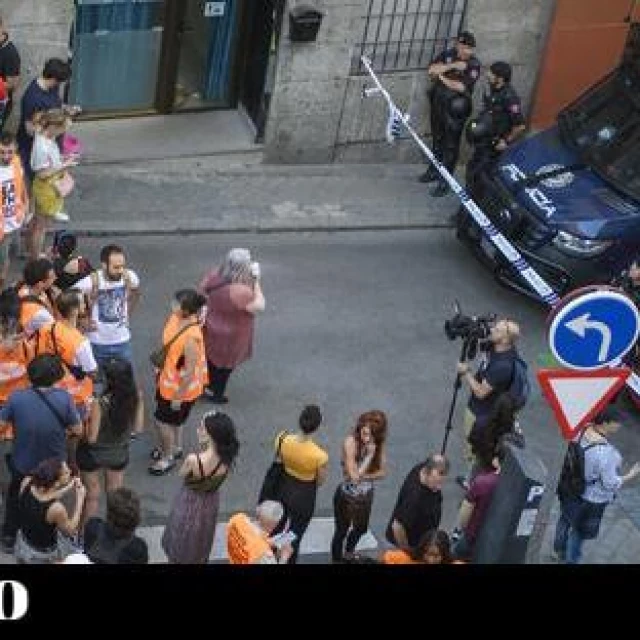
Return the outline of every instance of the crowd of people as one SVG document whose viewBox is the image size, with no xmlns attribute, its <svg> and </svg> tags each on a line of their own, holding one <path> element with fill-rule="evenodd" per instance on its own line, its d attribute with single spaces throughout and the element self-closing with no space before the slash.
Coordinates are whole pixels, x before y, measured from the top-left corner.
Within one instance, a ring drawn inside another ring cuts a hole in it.
<svg viewBox="0 0 640 640">
<path fill-rule="evenodd" d="M 20 78 L 20 61 L 0 18 L 0 181 L 3 189 L 0 234 L 0 438 L 11 445 L 5 458 L 9 479 L 4 495 L 5 511 L 1 547 L 24 563 L 78 562 L 111 563 L 148 563 L 148 546 L 136 532 L 141 516 L 140 497 L 125 482 L 130 443 L 143 432 L 145 404 L 134 370 L 129 319 L 140 299 L 141 277 L 127 266 L 124 248 L 111 243 L 102 248 L 97 269 L 79 251 L 74 234 L 56 231 L 51 251 L 45 252 L 46 236 L 55 223 L 70 220 L 65 203 L 75 186 L 71 169 L 78 164 L 80 145 L 68 131 L 79 107 L 65 105 L 59 92 L 71 75 L 68 62 L 50 58 L 23 93 L 16 137 L 4 129 Z M 266 309 L 259 265 L 246 248 L 235 248 L 195 286 L 174 292 L 158 348 L 150 356 L 155 369 L 154 447 L 150 450 L 149 474 L 162 476 L 177 468 L 182 483 L 172 502 L 161 545 L 170 563 L 205 564 L 210 557 L 218 520 L 220 492 L 241 453 L 232 417 L 218 410 L 207 412 L 197 426 L 198 451 L 184 455 L 183 432 L 195 404 L 202 400 L 220 406 L 228 403 L 227 387 L 232 373 L 252 356 L 255 316 Z M 475 545 L 499 481 L 507 440 L 523 439 L 515 418 L 520 407 L 511 394 L 520 328 L 506 317 L 493 325 L 480 368 L 472 375 L 467 362 L 458 363 L 457 374 L 470 388 L 464 424 L 468 472 L 456 479 L 464 491 L 455 528 L 449 534 L 442 529 L 442 487 L 450 466 L 444 454 L 431 454 L 408 471 L 384 534 L 391 547 L 375 558 L 357 552 L 358 544 L 368 529 L 377 484 L 387 476 L 387 415 L 376 408 L 362 413 L 341 447 L 342 478 L 333 495 L 335 527 L 329 550 L 333 563 L 436 564 L 473 561 Z M 255 514 L 233 514 L 227 526 L 227 552 L 231 564 L 295 564 L 316 506 L 317 491 L 329 476 L 329 454 L 314 439 L 324 420 L 319 406 L 310 405 L 301 410 L 296 431 L 275 433 L 274 458 L 256 502 Z M 607 438 L 619 423 L 608 413 L 597 418 L 583 433 L 586 485 L 579 495 L 561 494 L 561 516 L 553 545 L 560 560 L 579 562 L 583 541 L 597 536 L 602 514 L 620 486 L 640 473 L 640 465 L 620 476 L 621 457 Z M 470 113 L 472 92 L 480 71 L 473 34 L 462 32 L 454 48 L 439 55 L 427 70 L 433 81 L 430 95 L 434 152 L 451 173 L 456 166 L 463 125 Z M 475 147 L 466 182 L 524 130 L 519 99 L 510 85 L 511 67 L 498 61 L 488 69 L 490 88 L 483 105 L 499 128 Z M 25 242 L 28 258 L 18 282 L 10 282 L 10 255 Z M 433 166 L 420 179 L 436 183 L 431 195 L 441 197 L 449 189 Z M 106 496 L 106 518 L 98 518 L 102 493 Z"/>
</svg>

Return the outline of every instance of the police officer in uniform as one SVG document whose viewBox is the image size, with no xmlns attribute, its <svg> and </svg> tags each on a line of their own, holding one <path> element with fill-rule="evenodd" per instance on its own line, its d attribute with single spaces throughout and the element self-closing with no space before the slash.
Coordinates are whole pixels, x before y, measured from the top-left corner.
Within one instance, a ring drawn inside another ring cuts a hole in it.
<svg viewBox="0 0 640 640">
<path fill-rule="evenodd" d="M 465 122 L 471 113 L 473 88 L 480 74 L 480 62 L 473 54 L 476 43 L 475 37 L 468 31 L 462 31 L 458 37 L 455 47 L 446 50 L 436 57 L 428 69 L 428 73 L 434 82 L 429 91 L 431 127 L 433 141 L 432 148 L 435 156 L 443 163 L 451 174 L 454 170 L 457 163 L 461 138 Z M 425 183 L 438 182 L 430 193 L 435 197 L 444 196 L 448 191 L 448 186 L 434 166 L 430 165 L 429 169 L 420 177 L 420 181 Z"/>
<path fill-rule="evenodd" d="M 512 69 L 508 63 L 499 61 L 491 65 L 487 74 L 489 91 L 483 95 L 483 111 L 469 123 L 467 130 L 467 139 L 475 147 L 472 156 L 467 166 L 466 183 L 472 192 L 477 179 L 481 172 L 497 159 L 502 152 L 524 132 L 525 127 L 520 98 L 511 85 Z"/>
</svg>

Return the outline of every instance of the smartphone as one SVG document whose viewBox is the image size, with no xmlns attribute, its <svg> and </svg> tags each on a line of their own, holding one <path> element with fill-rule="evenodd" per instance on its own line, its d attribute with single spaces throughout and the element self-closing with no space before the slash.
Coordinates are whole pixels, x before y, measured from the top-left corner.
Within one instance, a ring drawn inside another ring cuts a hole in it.
<svg viewBox="0 0 640 640">
<path fill-rule="evenodd" d="M 297 537 L 295 533 L 291 531 L 287 531 L 276 535 L 271 538 L 271 543 L 278 549 L 280 549 L 296 540 Z"/>
</svg>

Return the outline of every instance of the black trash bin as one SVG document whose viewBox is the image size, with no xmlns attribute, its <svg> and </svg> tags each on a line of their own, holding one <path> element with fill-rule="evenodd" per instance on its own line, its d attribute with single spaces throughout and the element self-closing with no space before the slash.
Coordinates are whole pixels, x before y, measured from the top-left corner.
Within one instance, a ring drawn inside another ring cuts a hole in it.
<svg viewBox="0 0 640 640">
<path fill-rule="evenodd" d="M 312 42 L 316 40 L 317 35 L 323 16 L 321 12 L 310 6 L 303 5 L 294 8 L 289 12 L 290 24 L 290 30 L 289 32 L 290 40 L 294 42 Z"/>
</svg>

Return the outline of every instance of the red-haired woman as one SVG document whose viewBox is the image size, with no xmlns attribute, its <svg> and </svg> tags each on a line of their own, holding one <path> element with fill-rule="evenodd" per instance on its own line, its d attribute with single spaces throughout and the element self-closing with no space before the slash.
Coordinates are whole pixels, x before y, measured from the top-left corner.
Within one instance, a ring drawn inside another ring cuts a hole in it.
<svg viewBox="0 0 640 640">
<path fill-rule="evenodd" d="M 385 414 L 378 410 L 371 410 L 360 415 L 353 433 L 348 435 L 343 443 L 342 462 L 344 481 L 338 486 L 334 495 L 334 508 L 335 530 L 331 545 L 332 562 L 341 562 L 346 557 L 352 556 L 359 540 L 367 532 L 372 505 L 374 492 L 373 481 L 384 477 L 386 473 L 386 454 L 385 445 L 387 430 L 387 419 Z"/>
</svg>

